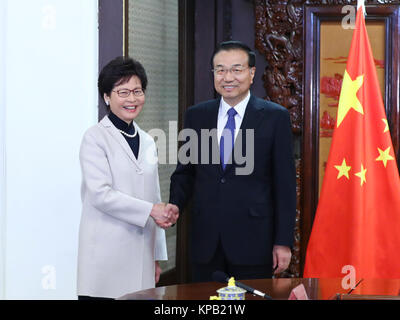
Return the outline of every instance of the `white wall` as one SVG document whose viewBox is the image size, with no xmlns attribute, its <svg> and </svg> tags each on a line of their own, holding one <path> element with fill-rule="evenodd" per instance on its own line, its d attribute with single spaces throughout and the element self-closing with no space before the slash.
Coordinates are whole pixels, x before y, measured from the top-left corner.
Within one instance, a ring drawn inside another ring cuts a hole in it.
<svg viewBox="0 0 400 320">
<path fill-rule="evenodd" d="M 6 22 L 1 19 L 0 42 L 0 188 L 0 243 L 1 247 L 0 262 L 2 298 L 11 299 L 76 299 L 76 266 L 78 231 L 81 207 L 80 198 L 80 171 L 78 155 L 82 135 L 86 129 L 97 121 L 98 25 L 97 19 L 98 7 L 97 0 L 1 0 L 0 17 L 5 14 Z"/>
<path fill-rule="evenodd" d="M 5 255 L 5 206 L 5 168 L 5 148 L 4 144 L 5 138 L 5 72 L 5 32 L 0 32 L 0 298 L 4 297 L 5 281 L 4 265 Z M 5 30 L 6 22 L 6 1 L 0 1 L 0 30 Z"/>
</svg>

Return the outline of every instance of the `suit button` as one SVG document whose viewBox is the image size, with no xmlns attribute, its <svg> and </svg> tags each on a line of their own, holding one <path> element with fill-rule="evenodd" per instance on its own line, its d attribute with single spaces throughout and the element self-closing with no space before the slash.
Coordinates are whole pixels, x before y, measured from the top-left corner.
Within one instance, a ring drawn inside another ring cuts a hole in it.
<svg viewBox="0 0 400 320">
<path fill-rule="evenodd" d="M 221 183 L 225 183 L 226 181 L 226 179 L 225 178 L 221 178 L 220 182 L 221 180 Z"/>
</svg>

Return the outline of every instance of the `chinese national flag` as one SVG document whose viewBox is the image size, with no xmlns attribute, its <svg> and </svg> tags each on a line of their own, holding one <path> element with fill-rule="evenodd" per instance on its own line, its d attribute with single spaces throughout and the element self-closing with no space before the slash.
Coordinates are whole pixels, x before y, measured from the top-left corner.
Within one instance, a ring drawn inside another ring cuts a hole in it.
<svg viewBox="0 0 400 320">
<path fill-rule="evenodd" d="M 307 250 L 304 278 L 343 278 L 346 274 L 341 270 L 345 266 L 354 266 L 356 279 L 389 278 L 400 278 L 400 180 L 394 152 L 379 86 L 373 57 L 367 33 L 362 8 L 358 8 L 355 28 L 341 90 L 336 123 L 326 169 L 319 202 Z"/>
</svg>

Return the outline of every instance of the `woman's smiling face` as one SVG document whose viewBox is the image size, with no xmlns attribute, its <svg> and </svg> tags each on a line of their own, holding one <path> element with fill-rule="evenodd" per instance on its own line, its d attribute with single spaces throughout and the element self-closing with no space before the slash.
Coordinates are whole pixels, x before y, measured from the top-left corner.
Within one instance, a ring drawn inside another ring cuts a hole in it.
<svg viewBox="0 0 400 320">
<path fill-rule="evenodd" d="M 145 102 L 145 94 L 138 96 L 134 94 L 133 90 L 142 90 L 142 86 L 141 81 L 138 76 L 134 75 L 129 79 L 129 81 L 116 86 L 112 89 L 110 96 L 104 95 L 104 100 L 109 103 L 111 111 L 118 117 L 129 124 L 138 116 L 142 109 Z M 128 96 L 129 97 L 124 98 L 120 97 L 117 92 L 124 89 L 131 91 Z"/>
</svg>

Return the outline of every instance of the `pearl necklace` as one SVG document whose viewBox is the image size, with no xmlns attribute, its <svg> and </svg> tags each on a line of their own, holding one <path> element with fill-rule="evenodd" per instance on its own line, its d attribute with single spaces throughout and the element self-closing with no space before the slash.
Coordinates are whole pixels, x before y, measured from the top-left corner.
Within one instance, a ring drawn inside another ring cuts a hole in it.
<svg viewBox="0 0 400 320">
<path fill-rule="evenodd" d="M 127 137 L 132 138 L 134 138 L 137 134 L 137 130 L 135 127 L 135 133 L 133 134 L 129 134 L 124 131 L 119 129 L 119 132 Z"/>
</svg>

